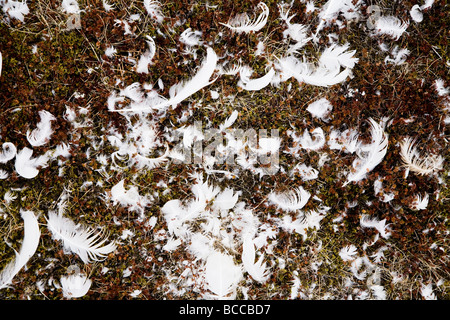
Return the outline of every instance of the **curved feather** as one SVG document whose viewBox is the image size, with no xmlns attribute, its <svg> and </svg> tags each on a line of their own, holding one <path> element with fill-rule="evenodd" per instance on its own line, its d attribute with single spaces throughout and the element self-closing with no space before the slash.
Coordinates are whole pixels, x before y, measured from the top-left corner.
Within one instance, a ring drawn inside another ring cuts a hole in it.
<svg viewBox="0 0 450 320">
<path fill-rule="evenodd" d="M 110 253 L 115 250 L 116 246 L 113 242 L 105 244 L 107 240 L 102 233 L 97 233 L 93 230 L 74 223 L 73 221 L 63 216 L 61 213 L 57 214 L 56 212 L 50 211 L 48 214 L 47 225 L 54 239 L 62 241 L 65 249 L 78 255 L 84 263 L 89 263 L 92 261 L 99 261 Z"/>
<path fill-rule="evenodd" d="M 388 142 L 388 135 L 384 131 L 383 127 L 371 118 L 369 120 L 371 127 L 372 140 L 372 144 L 358 150 L 366 152 L 364 156 L 359 153 L 359 159 L 356 159 L 353 165 L 354 171 L 349 174 L 347 178 L 347 182 L 343 185 L 345 186 L 350 182 L 354 182 L 362 180 L 366 175 L 366 174 L 372 170 L 382 161 L 384 157 L 387 152 Z"/>
<path fill-rule="evenodd" d="M 0 274 L 0 289 L 4 288 L 9 285 L 14 277 L 25 265 L 34 254 L 37 248 L 39 243 L 40 233 L 38 222 L 36 217 L 32 211 L 25 211 L 21 210 L 21 216 L 24 221 L 24 236 L 21 248 L 19 253 L 16 252 L 16 258 L 5 267 Z"/>
<path fill-rule="evenodd" d="M 50 112 L 43 110 L 39 111 L 40 121 L 37 125 L 37 128 L 31 131 L 29 129 L 27 132 L 27 139 L 29 143 L 33 146 L 41 146 L 47 143 L 52 135 L 53 131 L 51 127 L 51 121 L 57 120 Z"/>
<path fill-rule="evenodd" d="M 273 68 L 269 68 L 271 69 L 263 76 L 259 78 L 253 79 L 242 79 L 238 82 L 238 86 L 239 86 L 246 90 L 251 91 L 257 91 L 262 89 L 271 83 L 272 79 L 273 78 L 275 74 L 275 70 Z"/>
<path fill-rule="evenodd" d="M 273 192 L 269 194 L 268 199 L 274 204 L 281 209 L 286 211 L 290 211 L 294 212 L 301 209 L 305 206 L 311 195 L 308 191 L 305 190 L 301 187 L 295 189 L 285 193 L 275 193 Z"/>
<path fill-rule="evenodd" d="M 256 6 L 263 11 L 256 18 L 252 20 L 246 13 L 238 15 L 232 19 L 230 19 L 228 23 L 220 23 L 235 32 L 242 33 L 240 32 L 248 33 L 252 31 L 255 32 L 260 30 L 266 25 L 269 14 L 269 9 L 265 3 L 261 2 Z"/>
<path fill-rule="evenodd" d="M 264 256 L 262 255 L 255 263 L 255 256 L 256 254 L 255 249 L 255 245 L 251 235 L 248 234 L 244 236 L 242 256 L 242 261 L 245 269 L 250 275 L 254 280 L 263 283 L 268 279 L 268 273 L 265 262 L 263 263 Z"/>
<path fill-rule="evenodd" d="M 444 160 L 441 156 L 431 155 L 426 156 L 420 155 L 417 149 L 414 145 L 416 142 L 416 140 L 411 138 L 412 137 L 408 137 L 400 143 L 400 155 L 403 161 L 405 167 L 411 171 L 416 173 L 420 175 L 427 175 L 431 174 L 435 171 L 442 169 L 442 165 Z"/>
<path fill-rule="evenodd" d="M 12 159 L 16 156 L 17 150 L 14 144 L 10 142 L 4 142 L 2 146 L 2 151 L 0 154 L 0 163 L 5 163 Z"/>
<path fill-rule="evenodd" d="M 208 47 L 206 59 L 195 76 L 185 83 L 178 83 L 171 87 L 170 92 L 170 99 L 164 101 L 157 105 L 148 106 L 147 104 L 142 104 L 132 108 L 117 110 L 109 110 L 112 111 L 128 112 L 149 111 L 159 109 L 163 109 L 169 106 L 175 106 L 198 91 L 214 82 L 217 78 L 210 81 L 210 79 L 216 68 L 218 57 L 212 48 Z"/>
</svg>

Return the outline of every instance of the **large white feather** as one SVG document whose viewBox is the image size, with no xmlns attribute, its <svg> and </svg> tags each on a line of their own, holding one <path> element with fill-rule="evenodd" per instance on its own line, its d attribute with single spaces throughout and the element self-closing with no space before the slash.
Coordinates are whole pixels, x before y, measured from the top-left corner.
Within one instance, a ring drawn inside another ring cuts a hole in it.
<svg viewBox="0 0 450 320">
<path fill-rule="evenodd" d="M 54 239 L 62 241 L 65 249 L 78 255 L 84 263 L 89 263 L 92 261 L 99 261 L 115 250 L 116 246 L 114 242 L 107 244 L 105 244 L 107 240 L 103 234 L 96 232 L 89 227 L 87 228 L 79 224 L 75 224 L 72 220 L 63 216 L 61 211 L 58 215 L 58 213 L 51 211 L 48 214 L 47 225 L 52 234 Z"/>
<path fill-rule="evenodd" d="M 264 257 L 262 254 L 259 259 L 255 263 L 256 254 L 255 249 L 255 245 L 251 235 L 248 234 L 244 236 L 243 244 L 242 261 L 245 269 L 250 275 L 254 280 L 263 283 L 268 279 L 268 271 L 266 267 L 266 262 L 263 263 Z"/>
<path fill-rule="evenodd" d="M 240 267 L 235 264 L 231 256 L 216 251 L 207 258 L 205 269 L 205 278 L 208 289 L 215 294 L 218 299 L 233 299 L 235 294 L 235 290 L 239 281 L 242 277 L 242 271 Z"/>
<path fill-rule="evenodd" d="M 377 123 L 371 118 L 369 120 L 371 127 L 372 140 L 372 144 L 364 147 L 360 147 L 358 157 L 353 164 L 353 172 L 349 173 L 347 180 L 344 186 L 351 182 L 356 182 L 361 180 L 365 177 L 367 173 L 374 169 L 383 159 L 387 152 L 388 142 L 388 135 L 384 131 L 383 126 Z"/>
<path fill-rule="evenodd" d="M 13 261 L 8 264 L 0 274 L 0 289 L 4 288 L 9 285 L 14 277 L 25 265 L 34 254 L 37 248 L 39 243 L 40 233 L 38 222 L 36 217 L 32 211 L 25 211 L 21 210 L 21 216 L 24 221 L 24 236 L 21 248 L 19 253 L 16 252 L 16 257 Z"/>
</svg>

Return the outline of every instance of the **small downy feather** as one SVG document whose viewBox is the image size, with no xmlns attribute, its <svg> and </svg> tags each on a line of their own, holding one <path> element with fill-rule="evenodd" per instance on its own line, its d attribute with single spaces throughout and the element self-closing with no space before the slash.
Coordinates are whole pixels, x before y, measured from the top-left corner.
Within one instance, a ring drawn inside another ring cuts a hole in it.
<svg viewBox="0 0 450 320">
<path fill-rule="evenodd" d="M 12 280 L 16 274 L 20 271 L 34 254 L 39 244 L 40 232 L 38 223 L 37 218 L 32 211 L 25 211 L 21 210 L 20 214 L 24 222 L 24 236 L 21 248 L 19 253 L 16 252 L 16 258 L 5 267 L 0 274 L 0 289 L 4 288 L 11 284 Z"/>
<path fill-rule="evenodd" d="M 136 70 L 137 71 L 135 72 L 148 74 L 149 73 L 148 69 L 148 65 L 151 64 L 153 58 L 156 52 L 156 46 L 154 40 L 149 36 L 147 36 L 148 41 L 147 39 L 146 41 L 148 45 L 149 49 L 143 53 L 137 63 Z"/>
<path fill-rule="evenodd" d="M 38 168 L 46 166 L 49 159 L 47 155 L 45 154 L 36 158 L 32 158 L 33 150 L 26 147 L 20 151 L 16 154 L 15 169 L 18 174 L 24 178 L 31 179 L 37 176 L 39 172 Z"/>
<path fill-rule="evenodd" d="M 328 121 L 328 116 L 333 107 L 331 103 L 325 98 L 322 98 L 318 100 L 313 102 L 314 103 L 309 104 L 306 110 L 311 113 L 312 116 L 320 119 L 326 122 Z"/>
<path fill-rule="evenodd" d="M 387 239 L 389 238 L 391 234 L 388 230 L 388 225 L 386 225 L 386 220 L 387 219 L 379 220 L 375 217 L 374 218 L 370 218 L 368 214 L 363 214 L 360 219 L 360 224 L 362 228 L 375 228 L 380 234 L 383 238 Z"/>
<path fill-rule="evenodd" d="M 145 0 L 144 1 L 144 6 L 149 15 L 156 21 L 159 23 L 162 23 L 164 19 L 164 16 L 161 9 L 161 4 L 159 1 Z"/>
<path fill-rule="evenodd" d="M 10 142 L 4 142 L 2 146 L 2 151 L 0 154 L 0 163 L 5 163 L 12 159 L 16 156 L 17 150 L 14 144 Z"/>
<path fill-rule="evenodd" d="M 235 295 L 235 290 L 239 281 L 242 277 L 242 271 L 240 267 L 235 264 L 231 256 L 216 251 L 207 258 L 205 269 L 205 279 L 208 289 L 215 294 L 215 297 L 219 299 L 233 299 Z"/>
<path fill-rule="evenodd" d="M 245 269 L 256 282 L 264 283 L 268 278 L 268 271 L 266 267 L 266 262 L 263 263 L 264 257 L 262 254 L 259 259 L 255 263 L 256 254 L 255 249 L 255 245 L 251 235 L 249 234 L 245 234 L 243 242 L 242 261 Z"/>
<path fill-rule="evenodd" d="M 240 113 L 236 110 L 234 110 L 230 116 L 221 124 L 219 126 L 219 132 L 221 132 L 228 128 L 232 125 L 233 125 L 237 118 L 239 114 Z"/>
<path fill-rule="evenodd" d="M 37 128 L 31 131 L 29 129 L 27 132 L 27 139 L 30 144 L 35 147 L 45 145 L 49 141 L 53 131 L 51 127 L 51 121 L 55 121 L 56 119 L 50 112 L 43 110 L 39 111 L 40 121 L 37 125 Z"/>
<path fill-rule="evenodd" d="M 412 137 L 408 137 L 400 143 L 400 154 L 403 161 L 405 167 L 409 170 L 420 175 L 429 175 L 436 171 L 442 169 L 443 161 L 444 161 L 443 157 L 431 154 L 426 156 L 420 155 L 417 149 L 414 145 L 417 140 L 410 138 Z"/>
<path fill-rule="evenodd" d="M 354 171 L 349 174 L 346 181 L 343 186 L 344 186 L 351 182 L 356 182 L 361 180 L 365 177 L 367 173 L 374 169 L 383 159 L 387 152 L 388 144 L 388 135 L 384 131 L 383 126 L 374 121 L 372 118 L 368 118 L 371 126 L 372 142 L 369 146 L 360 147 L 359 151 L 361 151 L 365 153 L 365 155 L 361 155 L 361 152 L 358 155 L 358 159 L 354 160 L 353 167 Z"/>
<path fill-rule="evenodd" d="M 301 186 L 298 188 L 296 188 L 285 193 L 279 193 L 271 192 L 268 197 L 269 201 L 274 204 L 279 208 L 286 211 L 290 211 L 295 212 L 301 209 L 305 206 L 311 195 L 308 191 L 304 190 Z"/>
<path fill-rule="evenodd" d="M 89 291 L 92 281 L 88 279 L 86 275 L 81 273 L 78 273 L 67 276 L 61 276 L 60 281 L 62 288 L 63 292 L 63 296 L 67 298 L 78 298 L 83 296 Z"/>
<path fill-rule="evenodd" d="M 89 227 L 87 228 L 79 224 L 75 224 L 72 220 L 63 216 L 61 211 L 58 213 L 49 210 L 47 222 L 47 225 L 55 240 L 62 240 L 65 249 L 78 255 L 84 263 L 89 263 L 92 261 L 99 261 L 105 258 L 110 253 L 116 249 L 116 246 L 114 242 L 108 244 L 104 244 L 107 240 L 102 233 L 97 233 Z"/>
<path fill-rule="evenodd" d="M 381 16 L 376 21 L 374 35 L 387 35 L 393 39 L 397 41 L 404 32 L 405 32 L 409 25 L 409 21 L 405 22 L 394 16 Z"/>
<path fill-rule="evenodd" d="M 227 27 L 233 31 L 239 33 L 244 33 L 255 32 L 260 30 L 266 25 L 269 14 L 269 9 L 265 3 L 261 2 L 257 5 L 257 9 L 263 10 L 256 18 L 252 20 L 246 13 L 237 15 L 235 18 L 230 19 L 228 23 L 219 23 Z"/>
</svg>

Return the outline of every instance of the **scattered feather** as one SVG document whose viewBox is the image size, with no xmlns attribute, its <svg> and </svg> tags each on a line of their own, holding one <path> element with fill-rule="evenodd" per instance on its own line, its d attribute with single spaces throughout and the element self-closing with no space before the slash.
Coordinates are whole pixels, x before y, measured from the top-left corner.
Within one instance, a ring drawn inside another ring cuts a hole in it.
<svg viewBox="0 0 450 320">
<path fill-rule="evenodd" d="M 205 279 L 208 289 L 219 299 L 234 299 L 236 288 L 238 283 L 242 277 L 242 271 L 240 267 L 235 264 L 231 256 L 216 251 L 207 258 L 205 269 Z"/>
<path fill-rule="evenodd" d="M 238 33 L 242 33 L 256 32 L 262 29 L 266 25 L 269 14 L 269 9 L 265 3 L 261 2 L 257 5 L 257 9 L 263 10 L 256 18 L 252 20 L 246 13 L 238 15 L 228 21 L 228 23 L 219 23 L 227 27 L 233 31 Z"/>
<path fill-rule="evenodd" d="M 242 258 L 243 265 L 245 269 L 256 282 L 264 283 L 269 277 L 265 261 L 263 264 L 264 257 L 262 254 L 256 263 L 255 261 L 256 258 L 255 245 L 251 236 L 251 235 L 244 235 L 243 245 Z"/>
<path fill-rule="evenodd" d="M 416 195 L 414 200 L 411 205 L 412 209 L 417 210 L 425 210 L 428 205 L 429 200 L 429 196 L 428 193 L 425 193 L 425 196 L 421 197 L 420 195 Z"/>
<path fill-rule="evenodd" d="M 156 22 L 161 23 L 163 22 L 164 18 L 161 7 L 161 3 L 159 1 L 145 0 L 144 1 L 144 6 L 147 12 Z"/>
<path fill-rule="evenodd" d="M 282 210 L 295 212 L 301 209 L 305 206 L 309 199 L 311 195 L 308 191 L 304 190 L 303 187 L 299 187 L 284 193 L 279 193 L 271 192 L 268 197 L 268 200 Z"/>
<path fill-rule="evenodd" d="M 75 0 L 63 0 L 61 4 L 61 5 L 63 12 L 65 12 L 69 14 L 77 14 L 81 12 L 77 1 Z"/>
<path fill-rule="evenodd" d="M 60 279 L 61 287 L 62 285 L 63 296 L 70 299 L 73 298 L 78 298 L 84 296 L 89 290 L 91 286 L 92 282 L 87 276 L 81 273 L 77 273 L 72 275 L 66 276 L 62 276 Z"/>
<path fill-rule="evenodd" d="M 47 155 L 45 154 L 36 158 L 32 158 L 33 150 L 26 147 L 19 151 L 16 156 L 15 167 L 16 172 L 21 176 L 28 179 L 31 179 L 37 176 L 39 172 L 38 168 L 46 166 L 49 159 Z"/>
<path fill-rule="evenodd" d="M 377 19 L 375 24 L 375 28 L 374 35 L 386 35 L 390 37 L 395 40 L 398 40 L 403 33 L 405 32 L 409 25 L 409 21 L 403 22 L 398 18 L 394 16 L 382 16 Z"/>
<path fill-rule="evenodd" d="M 246 90 L 251 91 L 257 91 L 262 89 L 270 84 L 275 74 L 275 70 L 273 68 L 269 68 L 271 69 L 263 76 L 259 78 L 253 79 L 246 79 L 241 76 L 241 78 L 239 82 L 238 81 L 238 86 Z"/>
<path fill-rule="evenodd" d="M 37 128 L 31 131 L 29 129 L 27 132 L 27 139 L 30 144 L 35 147 L 45 145 L 49 141 L 53 131 L 51 127 L 51 122 L 57 120 L 50 112 L 43 110 L 39 111 L 40 121 L 37 125 Z"/>
<path fill-rule="evenodd" d="M 351 182 L 356 182 L 361 180 L 365 177 L 367 173 L 371 171 L 382 161 L 384 157 L 387 152 L 388 144 L 388 135 L 384 131 L 383 126 L 377 123 L 370 117 L 369 120 L 371 126 L 372 144 L 364 147 L 360 147 L 358 155 L 358 159 L 355 160 L 353 164 L 353 171 L 348 174 L 346 184 L 345 182 L 344 186 Z"/>
<path fill-rule="evenodd" d="M 360 219 L 360 224 L 362 228 L 374 228 L 381 234 L 379 235 L 386 239 L 390 238 L 390 233 L 388 230 L 388 225 L 386 225 L 386 219 L 381 220 L 381 221 L 374 217 L 371 219 L 368 214 L 363 214 Z"/>
<path fill-rule="evenodd" d="M 0 289 L 4 288 L 11 284 L 14 277 L 26 264 L 29 260 L 34 254 L 39 244 L 40 232 L 38 223 L 37 218 L 32 211 L 27 211 L 21 210 L 20 213 L 21 216 L 24 221 L 24 236 L 20 251 L 16 254 L 15 260 L 11 261 L 0 273 Z"/>
<path fill-rule="evenodd" d="M 29 13 L 29 9 L 25 0 L 19 1 L 8 0 L 5 2 L 0 2 L 3 6 L 3 12 L 8 14 L 10 17 L 22 21 L 20 22 L 24 22 L 24 16 L 28 14 Z"/>
<path fill-rule="evenodd" d="M 325 98 L 322 98 L 308 105 L 307 109 L 306 110 L 311 113 L 312 116 L 320 119 L 324 121 L 328 121 L 328 116 L 333 107 L 329 101 Z"/>
<path fill-rule="evenodd" d="M 353 245 L 347 245 L 340 250 L 339 255 L 343 261 L 352 261 L 357 257 L 355 257 L 357 254 L 357 248 Z"/>
<path fill-rule="evenodd" d="M 0 163 L 5 163 L 12 159 L 16 156 L 17 150 L 14 144 L 10 142 L 4 142 L 2 146 L 2 151 L 0 154 Z"/>
<path fill-rule="evenodd" d="M 80 224 L 76 224 L 71 220 L 63 216 L 61 211 L 57 213 L 53 211 L 49 211 L 47 221 L 47 225 L 52 235 L 53 239 L 62 241 L 65 250 L 76 254 L 81 258 L 84 263 L 89 263 L 93 261 L 100 261 L 108 256 L 107 255 L 115 250 L 116 246 L 113 242 L 106 244 L 107 239 L 103 234 L 96 232 L 93 229 L 84 227 Z"/>
<path fill-rule="evenodd" d="M 414 145 L 416 140 L 410 137 L 406 137 L 400 144 L 400 154 L 403 161 L 403 164 L 407 169 L 420 175 L 429 175 L 436 171 L 441 170 L 444 161 L 443 157 L 435 155 L 425 155 L 427 156 L 420 155 L 417 149 Z"/>
<path fill-rule="evenodd" d="M 410 11 L 411 18 L 416 22 L 419 23 L 423 21 L 423 15 L 422 10 L 420 6 L 416 4 L 417 5 L 414 5 Z"/>
</svg>

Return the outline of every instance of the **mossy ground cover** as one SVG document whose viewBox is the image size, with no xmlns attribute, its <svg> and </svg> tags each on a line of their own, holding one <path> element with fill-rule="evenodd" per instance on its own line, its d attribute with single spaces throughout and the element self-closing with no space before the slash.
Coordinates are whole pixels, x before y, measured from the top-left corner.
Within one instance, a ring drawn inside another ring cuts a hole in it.
<svg viewBox="0 0 450 320">
<path fill-rule="evenodd" d="M 165 250 L 168 225 L 160 209 L 170 200 L 191 198 L 192 173 L 197 172 L 213 185 L 241 192 L 239 198 L 263 223 L 286 215 L 267 200 L 269 192 L 303 187 L 316 197 L 303 210 L 317 210 L 322 205 L 329 208 L 318 229 L 308 230 L 306 239 L 297 233 L 279 229 L 266 245 L 270 250 L 270 276 L 264 284 L 244 278 L 236 295 L 236 299 L 314 299 L 360 297 L 372 298 L 370 276 L 353 277 L 351 261 L 343 261 L 339 253 L 344 246 L 354 245 L 361 256 L 370 260 L 375 268 L 360 266 L 359 272 L 377 272 L 377 285 L 384 287 L 387 299 L 421 299 L 423 285 L 432 284 L 437 299 L 448 299 L 450 294 L 449 243 L 449 124 L 445 122 L 444 97 L 438 95 L 435 85 L 437 78 L 449 84 L 449 7 L 445 0 L 438 0 L 425 12 L 422 23 L 411 22 L 406 32 L 395 42 L 387 36 L 372 36 L 366 26 L 367 6 L 376 4 L 383 8 L 383 14 L 410 21 L 409 13 L 415 1 L 374 1 L 361 5 L 359 20 L 326 27 L 317 44 L 309 43 L 301 49 L 303 54 L 316 59 L 320 54 L 318 47 L 328 44 L 327 34 L 335 34 L 341 44 L 348 43 L 359 60 L 346 82 L 327 87 L 315 86 L 291 80 L 253 92 L 244 90 L 237 85 L 238 77 L 225 75 L 179 104 L 160 113 L 149 113 L 146 117 L 156 123 L 160 138 L 170 130 L 201 121 L 205 127 L 218 128 L 236 109 L 240 114 L 233 126 L 242 129 L 278 129 L 281 140 L 279 159 L 281 170 L 274 175 L 259 176 L 243 169 L 231 178 L 209 173 L 200 165 L 169 163 L 150 169 L 127 166 L 127 159 L 113 158 L 117 148 L 108 137 L 113 129 L 124 136 L 130 135 L 130 124 L 123 114 L 108 110 L 108 99 L 113 91 L 119 91 L 134 83 L 147 83 L 156 88 L 161 81 L 159 95 L 169 96 L 171 86 L 192 76 L 205 57 L 206 46 L 198 46 L 193 49 L 180 42 L 180 34 L 188 28 L 202 32 L 202 42 L 213 48 L 219 57 L 230 57 L 254 69 L 253 77 L 259 77 L 289 48 L 282 32 L 287 28 L 280 18 L 280 1 L 265 1 L 270 11 L 267 25 L 260 31 L 247 34 L 230 32 L 221 24 L 237 13 L 251 12 L 260 1 L 160 1 L 165 19 L 160 24 L 149 15 L 142 1 L 109 0 L 114 9 L 107 12 L 101 0 L 79 0 L 81 28 L 67 30 L 68 14 L 61 11 L 61 1 L 45 0 L 28 2 L 29 12 L 23 22 L 3 16 L 0 26 L 0 50 L 3 60 L 0 82 L 0 142 L 13 142 L 18 150 L 28 146 L 27 134 L 39 121 L 38 111 L 45 110 L 57 117 L 51 126 L 55 131 L 46 145 L 33 148 L 34 155 L 41 155 L 63 143 L 70 145 L 70 156 L 51 160 L 35 179 L 26 179 L 16 174 L 13 160 L 0 165 L 9 177 L 0 181 L 1 212 L 0 225 L 0 270 L 13 259 L 23 237 L 20 209 L 33 211 L 38 215 L 42 234 L 37 252 L 15 278 L 11 286 L 0 290 L 1 299 L 63 299 L 59 278 L 73 265 L 79 265 L 94 283 L 83 299 L 199 299 L 204 293 L 192 284 L 183 290 L 180 278 L 186 267 L 198 268 L 191 252 L 180 247 L 172 251 Z M 382 162 L 361 181 L 343 186 L 355 156 L 329 147 L 292 154 L 293 141 L 289 131 L 301 133 L 321 126 L 327 138 L 333 129 L 357 128 L 362 139 L 371 140 L 367 118 L 392 121 L 385 129 L 389 137 L 388 151 Z M 104 260 L 84 265 L 76 255 L 65 252 L 45 227 L 47 211 L 57 209 L 63 193 L 68 195 L 65 215 L 76 222 L 98 227 L 107 232 L 109 240 L 117 241 L 117 249 Z M 442 170 L 431 176 L 410 173 L 406 179 L 398 145 L 407 136 L 416 137 L 422 152 L 441 155 L 445 160 Z M 143 209 L 143 214 L 110 201 L 111 189 L 122 180 L 152 198 Z M 318 10 L 306 15 L 306 2 L 294 1 L 290 10 L 294 22 L 308 25 L 313 31 L 318 22 Z M 386 53 L 379 49 L 382 42 L 410 50 L 406 63 L 397 66 L 385 62 Z M 146 36 L 152 37 L 157 49 L 147 74 L 135 72 L 134 62 L 147 50 Z M 322 96 L 332 103 L 333 108 L 328 123 L 314 117 L 305 108 Z M 391 227 L 390 238 L 379 237 L 377 230 L 360 227 L 361 215 L 385 220 Z M 306 181 L 290 171 L 298 163 L 320 168 L 316 179 Z M 393 200 L 384 203 L 374 191 L 374 181 L 382 179 L 385 192 L 394 194 Z M 426 210 L 413 210 L 411 204 L 418 193 L 431 195 Z M 263 55 L 254 54 L 260 41 L 266 45 Z M 153 157 L 161 156 L 165 147 L 161 145 L 154 149 Z M 379 261 L 369 257 L 381 250 L 384 255 Z M 105 52 L 112 45 L 117 53 L 109 57 Z M 241 263 L 239 250 L 232 255 L 237 264 Z M 315 6 L 320 9 L 327 1 L 315 1 Z M 231 170 L 225 163 L 215 170 Z M 210 89 L 219 92 L 219 98 L 213 98 Z M 13 195 L 13 200 L 7 202 L 5 195 Z M 130 117 L 130 123 L 138 122 L 139 118 Z M 171 149 L 176 142 L 165 141 Z M 122 103 L 125 107 L 131 100 L 127 98 Z M 122 168 L 112 167 L 113 160 Z M 299 283 L 296 294 L 292 287 Z"/>
</svg>

